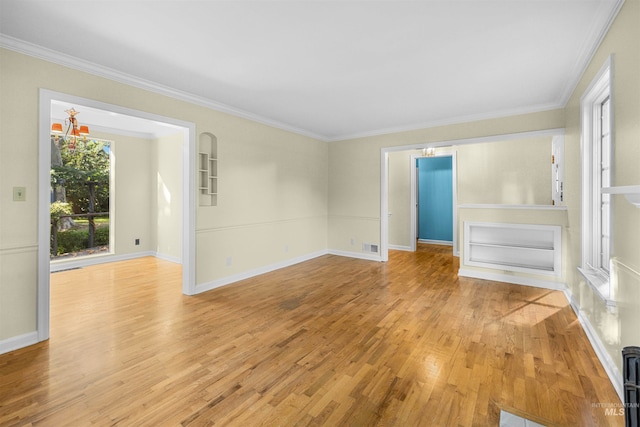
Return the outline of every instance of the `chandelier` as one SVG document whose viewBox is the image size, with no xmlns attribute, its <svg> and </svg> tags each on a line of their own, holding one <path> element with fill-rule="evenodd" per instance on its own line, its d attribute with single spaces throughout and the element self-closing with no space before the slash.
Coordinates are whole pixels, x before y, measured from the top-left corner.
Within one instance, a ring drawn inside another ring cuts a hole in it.
<svg viewBox="0 0 640 427">
<path fill-rule="evenodd" d="M 64 143 L 65 141 L 70 152 L 74 152 L 77 146 L 77 138 L 81 136 L 85 142 L 90 130 L 87 125 L 78 126 L 76 115 L 80 113 L 73 108 L 64 111 L 70 116 L 65 121 L 66 130 L 64 136 L 61 138 Z M 57 145 L 60 139 L 58 135 L 63 132 L 63 125 L 60 123 L 53 123 L 51 127 L 51 132 L 55 135 L 54 140 Z"/>
<path fill-rule="evenodd" d="M 422 156 L 425 157 L 434 157 L 436 153 L 436 151 L 435 147 L 427 147 L 422 149 Z"/>
</svg>

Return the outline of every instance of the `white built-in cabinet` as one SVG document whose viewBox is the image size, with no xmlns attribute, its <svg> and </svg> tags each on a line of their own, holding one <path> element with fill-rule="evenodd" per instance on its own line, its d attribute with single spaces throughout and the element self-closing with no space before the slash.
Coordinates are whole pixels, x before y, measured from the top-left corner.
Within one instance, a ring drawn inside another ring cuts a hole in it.
<svg viewBox="0 0 640 427">
<path fill-rule="evenodd" d="M 198 171 L 199 206 L 217 206 L 218 186 L 218 167 L 217 144 L 217 138 L 211 133 L 206 132 L 199 135 Z"/>
<path fill-rule="evenodd" d="M 464 222 L 464 265 L 520 272 L 558 276 L 561 272 L 561 250 L 562 242 L 561 227 L 554 225 Z"/>
</svg>

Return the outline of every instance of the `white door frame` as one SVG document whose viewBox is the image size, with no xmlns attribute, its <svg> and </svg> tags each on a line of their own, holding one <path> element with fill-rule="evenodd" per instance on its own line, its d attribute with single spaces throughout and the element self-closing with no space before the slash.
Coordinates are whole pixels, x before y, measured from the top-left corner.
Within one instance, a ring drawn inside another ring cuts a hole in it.
<svg viewBox="0 0 640 427">
<path fill-rule="evenodd" d="M 194 123 L 127 108 L 98 101 L 43 89 L 40 89 L 39 114 L 39 155 L 38 202 L 38 269 L 37 298 L 37 327 L 38 341 L 48 340 L 50 333 L 50 259 L 49 255 L 50 223 L 50 185 L 51 151 L 50 129 L 51 101 L 55 100 L 83 105 L 88 107 L 110 111 L 121 114 L 171 124 L 183 128 L 182 163 L 182 292 L 187 295 L 195 295 L 195 225 L 196 221 L 195 184 L 196 129 Z"/>
<path fill-rule="evenodd" d="M 458 238 L 457 209 L 457 154 L 456 150 L 449 150 L 436 153 L 435 157 L 452 157 L 452 222 L 453 232 L 452 236 L 453 248 L 453 254 L 459 257 Z M 411 219 L 410 237 L 411 241 L 411 251 L 416 251 L 417 229 L 417 194 L 416 159 L 424 157 L 417 154 L 411 155 L 411 168 L 412 168 L 410 189 L 411 193 L 410 207 Z"/>
</svg>

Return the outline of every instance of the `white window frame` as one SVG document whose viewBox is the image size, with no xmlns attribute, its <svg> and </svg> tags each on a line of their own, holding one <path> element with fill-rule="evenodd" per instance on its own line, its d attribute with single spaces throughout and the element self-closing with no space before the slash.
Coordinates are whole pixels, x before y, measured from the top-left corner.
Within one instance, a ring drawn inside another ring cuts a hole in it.
<svg viewBox="0 0 640 427">
<path fill-rule="evenodd" d="M 602 235 L 601 222 L 603 217 L 602 200 L 609 201 L 610 195 L 603 193 L 602 189 L 611 185 L 613 159 L 612 158 L 614 113 L 613 108 L 613 56 L 610 56 L 595 77 L 581 99 L 581 147 L 582 169 L 582 254 L 581 265 L 578 269 L 600 297 L 610 304 L 614 301 L 613 290 L 610 285 L 609 271 L 610 255 L 607 260 L 602 260 Z M 602 127 L 601 122 L 602 104 L 609 99 L 609 111 L 608 124 L 609 132 L 608 153 L 601 155 L 602 139 Z M 612 218 L 611 205 L 609 204 L 608 228 L 609 234 L 609 243 L 605 253 L 611 254 L 612 242 Z M 608 179 L 603 177 L 603 168 L 608 171 Z"/>
</svg>

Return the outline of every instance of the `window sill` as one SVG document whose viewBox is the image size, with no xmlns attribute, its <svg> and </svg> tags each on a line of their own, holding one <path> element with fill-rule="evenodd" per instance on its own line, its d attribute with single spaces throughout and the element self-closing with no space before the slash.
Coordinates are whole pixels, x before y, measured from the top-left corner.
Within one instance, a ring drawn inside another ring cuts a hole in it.
<svg viewBox="0 0 640 427">
<path fill-rule="evenodd" d="M 606 278 L 591 269 L 578 267 L 577 269 L 584 278 L 587 283 L 600 298 L 605 302 L 607 306 L 614 307 L 617 305 L 612 294 L 608 277 Z"/>
</svg>

